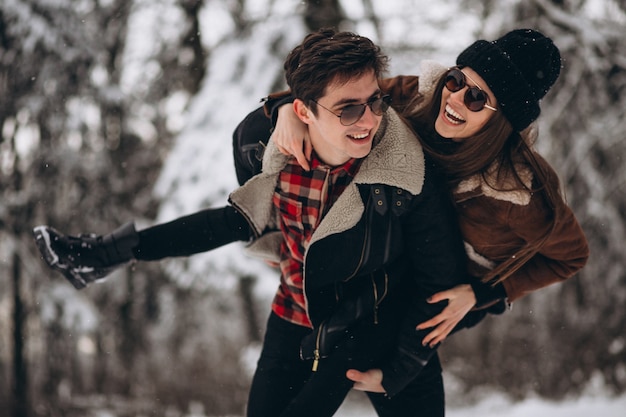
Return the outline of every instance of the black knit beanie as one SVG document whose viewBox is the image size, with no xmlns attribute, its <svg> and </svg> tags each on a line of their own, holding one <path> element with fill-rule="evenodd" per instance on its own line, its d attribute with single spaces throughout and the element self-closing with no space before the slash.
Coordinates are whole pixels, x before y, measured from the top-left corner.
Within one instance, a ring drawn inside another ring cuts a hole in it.
<svg viewBox="0 0 626 417">
<path fill-rule="evenodd" d="M 495 41 L 478 40 L 462 52 L 457 59 L 457 65 L 470 67 L 482 77 L 493 92 L 503 113 L 516 131 L 525 130 L 540 114 L 539 102 L 549 90 L 558 78 L 561 67 L 561 60 L 559 51 L 550 38 L 532 29 L 519 29 L 510 32 Z"/>
</svg>

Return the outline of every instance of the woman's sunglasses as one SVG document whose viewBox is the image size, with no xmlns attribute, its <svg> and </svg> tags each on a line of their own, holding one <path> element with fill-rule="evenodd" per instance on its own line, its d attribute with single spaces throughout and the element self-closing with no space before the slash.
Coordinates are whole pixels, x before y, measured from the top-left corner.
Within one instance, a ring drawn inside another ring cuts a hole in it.
<svg viewBox="0 0 626 417">
<path fill-rule="evenodd" d="M 464 97 L 464 104 L 471 112 L 478 112 L 486 108 L 497 112 L 496 108 L 487 104 L 488 96 L 486 92 L 476 86 L 469 87 L 469 85 Z M 466 81 L 466 77 L 476 84 L 475 82 L 458 68 L 451 68 L 445 76 L 445 87 L 451 92 L 457 92 L 467 86 Z"/>
<path fill-rule="evenodd" d="M 364 114 L 367 106 L 369 106 L 371 110 L 375 115 L 380 116 L 388 109 L 392 98 L 388 95 L 384 95 L 370 100 L 365 103 L 360 104 L 348 105 L 342 108 L 341 112 L 337 114 L 331 110 L 325 107 L 316 101 L 313 101 L 318 105 L 340 119 L 340 123 L 345 126 L 349 126 L 358 122 Z"/>
</svg>

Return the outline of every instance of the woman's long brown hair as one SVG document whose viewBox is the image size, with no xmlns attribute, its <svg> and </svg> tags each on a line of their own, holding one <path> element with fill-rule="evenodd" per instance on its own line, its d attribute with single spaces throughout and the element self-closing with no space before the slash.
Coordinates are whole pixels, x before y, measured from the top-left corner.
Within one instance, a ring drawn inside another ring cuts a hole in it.
<svg viewBox="0 0 626 417">
<path fill-rule="evenodd" d="M 524 246 L 480 279 L 484 282 L 496 284 L 505 280 L 537 254 L 552 232 L 557 222 L 555 206 L 560 199 L 560 186 L 558 178 L 551 171 L 544 169 L 532 147 L 536 137 L 535 131 L 525 132 L 524 136 L 514 130 L 501 111 L 496 112 L 483 128 L 470 139 L 457 143 L 454 151 L 450 153 L 442 152 L 432 145 L 432 138 L 438 137 L 434 127 L 434 123 L 439 113 L 445 75 L 436 84 L 435 92 L 430 100 L 425 102 L 424 96 L 418 96 L 408 105 L 404 115 L 417 133 L 426 152 L 438 162 L 446 174 L 451 188 L 455 187 L 461 181 L 477 174 L 482 176 L 487 185 L 498 191 L 509 191 L 513 189 L 523 189 L 531 193 L 540 193 L 547 206 L 552 212 L 552 223 L 544 235 Z M 524 183 L 515 167 L 517 163 L 527 166 L 533 174 L 534 183 L 529 187 Z M 501 179 L 513 177 L 516 183 L 512 188 L 504 190 L 498 188 L 498 184 L 504 184 Z M 495 174 L 495 181 L 490 181 L 486 171 L 497 161 L 498 170 Z"/>
</svg>

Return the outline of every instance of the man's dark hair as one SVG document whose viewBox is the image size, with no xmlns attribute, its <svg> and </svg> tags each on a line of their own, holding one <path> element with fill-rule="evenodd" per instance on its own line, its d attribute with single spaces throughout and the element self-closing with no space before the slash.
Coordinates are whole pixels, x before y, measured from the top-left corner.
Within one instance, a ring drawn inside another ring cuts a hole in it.
<svg viewBox="0 0 626 417">
<path fill-rule="evenodd" d="M 287 82 L 294 96 L 308 105 L 314 112 L 316 108 L 311 102 L 316 101 L 325 94 L 326 87 L 333 82 L 344 83 L 372 71 L 377 79 L 381 79 L 388 67 L 388 57 L 381 53 L 381 49 L 368 38 L 349 32 L 340 32 L 326 28 L 310 34 L 305 37 L 302 43 L 293 49 L 285 61 L 284 66 Z"/>
</svg>

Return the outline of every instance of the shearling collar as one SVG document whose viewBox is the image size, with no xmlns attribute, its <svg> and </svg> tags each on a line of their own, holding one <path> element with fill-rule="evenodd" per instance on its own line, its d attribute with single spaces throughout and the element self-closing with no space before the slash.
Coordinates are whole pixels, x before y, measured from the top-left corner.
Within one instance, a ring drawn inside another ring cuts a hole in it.
<svg viewBox="0 0 626 417">
<path fill-rule="evenodd" d="M 527 190 L 531 188 L 534 174 L 527 166 L 520 164 L 516 164 L 515 167 L 517 174 L 527 189 L 520 188 L 512 173 L 508 172 L 504 175 L 499 177 L 497 175 L 499 163 L 495 160 L 487 170 L 485 175 L 481 174 L 476 174 L 461 181 L 454 189 L 454 195 L 457 202 L 483 195 L 498 200 L 507 202 L 518 205 L 527 205 L 531 202 L 532 194 Z"/>
</svg>

